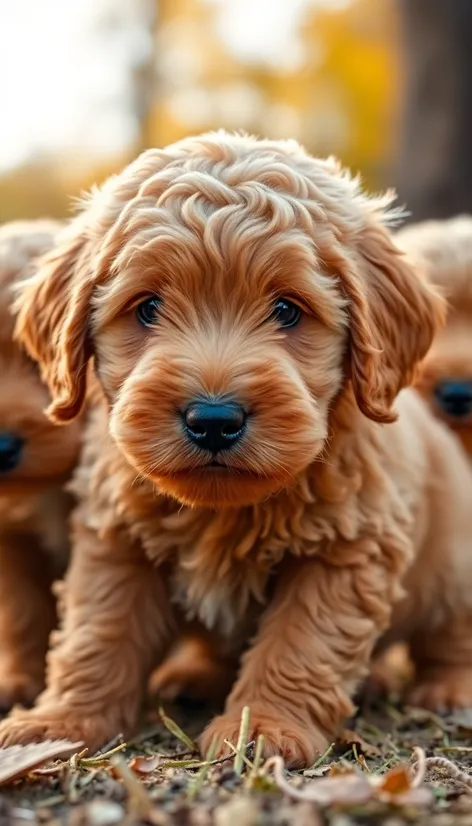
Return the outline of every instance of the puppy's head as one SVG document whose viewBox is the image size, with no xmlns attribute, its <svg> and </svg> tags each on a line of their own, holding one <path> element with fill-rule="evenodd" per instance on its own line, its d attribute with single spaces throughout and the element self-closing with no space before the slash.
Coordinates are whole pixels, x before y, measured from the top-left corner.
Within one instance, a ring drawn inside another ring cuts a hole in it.
<svg viewBox="0 0 472 826">
<path fill-rule="evenodd" d="M 58 422 L 75 418 L 84 400 L 87 359 L 94 354 L 96 371 L 110 406 L 110 433 L 131 464 L 164 492 L 189 505 L 237 505 L 256 502 L 287 485 L 322 453 L 330 436 L 329 415 L 342 389 L 352 392 L 363 415 L 384 423 L 394 419 L 391 406 L 399 389 L 410 381 L 416 362 L 424 356 L 443 311 L 440 299 L 403 261 L 383 224 L 389 199 L 369 199 L 335 162 L 311 159 L 295 142 L 271 142 L 219 133 L 189 139 L 163 150 L 149 151 L 93 195 L 58 246 L 23 292 L 17 332 L 40 365 L 54 398 L 48 413 Z"/>
<path fill-rule="evenodd" d="M 460 216 L 446 221 L 430 221 L 406 227 L 397 234 L 398 243 L 412 261 L 418 263 L 426 273 L 431 282 L 440 288 L 448 301 L 448 316 L 446 328 L 439 332 L 418 373 L 417 388 L 429 404 L 434 414 L 445 422 L 459 436 L 467 450 L 472 454 L 472 216 Z"/>
<path fill-rule="evenodd" d="M 32 272 L 34 258 L 49 250 L 60 227 L 52 221 L 32 221 L 28 222 L 13 222 L 0 228 L 0 495 L 16 492 L 36 491 L 63 478 L 73 465 L 78 451 L 78 425 L 61 431 L 52 424 L 44 414 L 44 409 L 50 398 L 47 388 L 41 380 L 38 367 L 13 338 L 14 323 L 12 309 L 15 285 Z"/>
</svg>

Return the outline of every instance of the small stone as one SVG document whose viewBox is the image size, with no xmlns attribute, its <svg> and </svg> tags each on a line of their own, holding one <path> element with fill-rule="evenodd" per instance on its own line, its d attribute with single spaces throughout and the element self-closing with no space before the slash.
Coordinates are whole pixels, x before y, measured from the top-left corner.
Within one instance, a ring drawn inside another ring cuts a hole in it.
<svg viewBox="0 0 472 826">
<path fill-rule="evenodd" d="M 124 810 L 119 804 L 112 801 L 102 800 L 95 800 L 86 807 L 90 826 L 112 826 L 122 821 L 124 817 Z"/>
<path fill-rule="evenodd" d="M 259 811 L 256 805 L 252 801 L 247 798 L 241 797 L 236 797 L 216 809 L 214 813 L 214 820 L 215 826 L 245 826 L 257 826 L 259 819 Z"/>
</svg>

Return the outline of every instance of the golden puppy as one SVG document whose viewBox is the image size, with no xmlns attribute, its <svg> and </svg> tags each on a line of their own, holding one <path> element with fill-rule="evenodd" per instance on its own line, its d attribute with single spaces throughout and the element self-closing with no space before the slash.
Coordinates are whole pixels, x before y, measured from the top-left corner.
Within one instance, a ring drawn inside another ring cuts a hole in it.
<svg viewBox="0 0 472 826">
<path fill-rule="evenodd" d="M 15 702 L 31 702 L 44 685 L 44 665 L 49 633 L 55 621 L 55 606 L 51 591 L 51 579 L 64 571 L 68 545 L 66 519 L 70 501 L 60 488 L 74 465 L 78 452 L 78 424 L 66 429 L 55 428 L 43 413 L 49 397 L 36 365 L 13 339 L 12 290 L 14 284 L 31 273 L 34 258 L 50 249 L 60 226 L 52 221 L 33 221 L 8 223 L 0 228 L 0 709 L 6 710 Z"/>
<path fill-rule="evenodd" d="M 243 657 L 223 715 L 213 720 L 201 738 L 203 752 L 216 736 L 219 751 L 236 738 L 243 706 L 251 708 L 250 738 L 264 734 L 266 753 L 280 752 L 290 765 L 310 764 L 353 709 L 351 698 L 378 641 L 409 640 L 419 673 L 412 700 L 437 707 L 472 703 L 472 642 L 471 469 L 455 439 L 432 415 L 415 391 L 399 391 L 413 379 L 416 364 L 424 357 L 443 318 L 443 302 L 398 251 L 387 228 L 389 197 L 370 199 L 335 161 L 314 160 L 294 142 L 262 141 L 221 132 L 188 139 L 162 150 L 149 150 L 92 196 L 22 293 L 17 332 L 51 388 L 50 418 L 61 424 L 75 420 L 85 402 L 87 363 L 93 355 L 96 380 L 83 457 L 74 485 L 80 501 L 74 520 L 74 552 L 64 595 L 62 627 L 49 658 L 48 686 L 33 710 L 15 712 L 0 728 L 1 744 L 60 737 L 84 740 L 92 749 L 135 724 L 147 674 L 166 654 L 185 617 L 194 617 L 217 637 L 222 655 Z"/>
<path fill-rule="evenodd" d="M 422 366 L 418 377 L 417 386 L 430 405 L 434 413 L 453 429 L 470 455 L 472 455 L 472 216 L 461 216 L 445 221 L 431 221 L 409 226 L 399 231 L 395 240 L 414 262 L 418 262 L 433 283 L 439 286 L 448 300 L 449 306 L 447 326 L 437 336 Z"/>
</svg>

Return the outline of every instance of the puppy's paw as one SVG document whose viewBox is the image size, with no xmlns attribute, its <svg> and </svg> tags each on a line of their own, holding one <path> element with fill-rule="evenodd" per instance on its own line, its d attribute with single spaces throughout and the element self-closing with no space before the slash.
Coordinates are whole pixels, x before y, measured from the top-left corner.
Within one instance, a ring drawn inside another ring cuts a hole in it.
<svg viewBox="0 0 472 826">
<path fill-rule="evenodd" d="M 435 670 L 429 674 L 419 675 L 419 679 L 407 696 L 406 700 L 411 706 L 421 707 L 440 712 L 445 712 L 463 708 L 472 708 L 472 668 L 462 668 L 447 667 Z"/>
<path fill-rule="evenodd" d="M 56 708 L 35 708 L 31 710 L 15 709 L 0 725 L 0 747 L 5 747 L 52 740 L 66 739 L 75 742 L 81 742 L 93 752 L 114 736 L 117 732 L 111 731 L 103 717 L 88 716 L 85 709 L 79 714 L 77 709 Z"/>
<path fill-rule="evenodd" d="M 260 734 L 264 736 L 264 757 L 268 758 L 275 755 L 281 755 L 288 767 L 295 768 L 307 767 L 313 764 L 318 756 L 326 749 L 328 743 L 324 735 L 317 729 L 307 724 L 306 728 L 288 717 L 284 718 L 274 712 L 268 714 L 251 707 L 251 714 L 248 741 L 256 740 Z M 239 714 L 227 713 L 216 718 L 210 723 L 201 736 L 200 741 L 201 754 L 206 755 L 214 739 L 216 740 L 216 756 L 222 756 L 231 752 L 224 740 L 236 745 L 241 722 Z"/>
<path fill-rule="evenodd" d="M 30 673 L 12 672 L 8 673 L 2 669 L 0 672 L 0 713 L 7 713 L 15 704 L 31 706 L 43 688 L 43 683 L 41 679 L 33 677 Z"/>
</svg>

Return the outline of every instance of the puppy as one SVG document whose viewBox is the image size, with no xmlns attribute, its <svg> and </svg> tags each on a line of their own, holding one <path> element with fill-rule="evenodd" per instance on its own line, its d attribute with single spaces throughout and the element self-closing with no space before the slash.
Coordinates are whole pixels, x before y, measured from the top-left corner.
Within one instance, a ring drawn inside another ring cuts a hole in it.
<svg viewBox="0 0 472 826">
<path fill-rule="evenodd" d="M 417 388 L 428 402 L 435 415 L 442 419 L 458 436 L 467 452 L 472 456 L 472 216 L 461 216 L 447 221 L 431 221 L 406 227 L 397 233 L 396 241 L 412 260 L 422 266 L 433 283 L 439 286 L 448 300 L 449 306 L 447 326 L 437 336 L 425 359 L 418 377 Z"/>
<path fill-rule="evenodd" d="M 274 142 L 217 132 L 185 140 L 162 150 L 149 150 L 93 194 L 22 293 L 17 332 L 51 388 L 50 418 L 59 423 L 73 422 L 85 403 L 88 361 L 94 357 L 95 383 L 84 448 L 74 487 L 81 502 L 74 515 L 73 556 L 65 587 L 62 626 L 49 656 L 48 685 L 33 711 L 16 711 L 0 727 L 1 744 L 67 736 L 94 748 L 135 724 L 147 675 L 165 656 L 185 617 L 194 617 L 218 639 L 221 655 L 240 658 L 240 668 L 222 715 L 211 722 L 200 740 L 204 754 L 213 740 L 220 754 L 237 737 L 242 707 L 250 706 L 250 740 L 263 733 L 266 754 L 280 752 L 291 767 L 311 764 L 353 709 L 352 697 L 377 645 L 408 639 L 418 670 L 412 701 L 434 707 L 472 704 L 472 556 L 471 469 L 457 441 L 432 415 L 415 391 L 405 390 L 444 318 L 444 304 L 428 281 L 407 264 L 388 231 L 390 197 L 369 198 L 334 160 L 314 160 L 294 142 Z"/>
<path fill-rule="evenodd" d="M 51 591 L 52 578 L 63 573 L 68 545 L 66 521 L 70 500 L 62 491 L 62 485 L 70 473 L 77 457 L 79 445 L 77 422 L 67 429 L 56 428 L 43 413 L 49 394 L 40 377 L 38 367 L 13 339 L 12 294 L 13 285 L 32 272 L 34 258 L 50 249 L 60 226 L 52 221 L 32 221 L 6 224 L 0 228 L 0 683 L 0 710 L 6 710 L 17 702 L 30 703 L 43 687 L 45 658 L 49 633 L 55 621 L 55 606 Z"/>
</svg>

